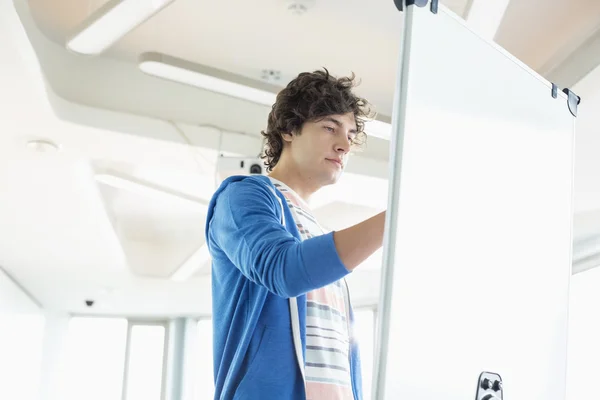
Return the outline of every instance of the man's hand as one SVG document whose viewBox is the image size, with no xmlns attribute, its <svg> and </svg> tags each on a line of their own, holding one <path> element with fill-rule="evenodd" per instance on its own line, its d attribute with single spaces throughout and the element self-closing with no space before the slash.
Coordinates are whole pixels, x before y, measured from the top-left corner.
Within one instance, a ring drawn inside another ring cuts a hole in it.
<svg viewBox="0 0 600 400">
<path fill-rule="evenodd" d="M 365 221 L 343 230 L 334 232 L 334 240 L 336 248 L 341 260 L 348 270 L 353 270 L 382 246 L 384 233 L 385 219 L 386 212 L 384 211 Z"/>
</svg>

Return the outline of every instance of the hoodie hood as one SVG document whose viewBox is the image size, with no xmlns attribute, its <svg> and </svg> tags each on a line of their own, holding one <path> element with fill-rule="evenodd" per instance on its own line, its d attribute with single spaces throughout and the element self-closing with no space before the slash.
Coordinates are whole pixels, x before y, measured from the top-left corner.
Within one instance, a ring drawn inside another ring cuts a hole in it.
<svg viewBox="0 0 600 400">
<path fill-rule="evenodd" d="M 271 181 L 268 176 L 262 175 L 236 175 L 226 178 L 220 185 L 216 191 L 213 195 L 209 203 L 205 227 L 205 238 L 208 238 L 208 232 L 211 220 L 214 214 L 214 209 L 218 198 L 222 191 L 231 183 L 238 182 L 243 180 L 248 179 L 256 180 L 269 187 L 276 194 L 275 187 Z"/>
</svg>

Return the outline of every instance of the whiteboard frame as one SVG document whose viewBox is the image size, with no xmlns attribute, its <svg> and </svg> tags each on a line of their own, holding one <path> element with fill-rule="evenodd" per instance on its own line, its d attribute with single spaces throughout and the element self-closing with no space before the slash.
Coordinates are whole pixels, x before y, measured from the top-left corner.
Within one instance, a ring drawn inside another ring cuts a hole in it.
<svg viewBox="0 0 600 400">
<path fill-rule="evenodd" d="M 402 36 L 400 41 L 397 77 L 395 84 L 390 144 L 388 206 L 386 216 L 383 246 L 382 268 L 376 332 L 375 355 L 375 363 L 373 371 L 372 400 L 383 400 L 385 395 L 390 334 L 390 324 L 394 278 L 394 268 L 396 257 L 396 245 L 398 221 L 398 208 L 402 184 L 401 180 L 406 118 L 410 79 L 410 59 L 413 36 L 414 12 L 429 12 L 430 1 L 420 1 L 406 6 L 399 14 L 399 22 L 403 25 Z M 489 40 L 481 38 L 486 41 L 506 57 L 525 70 L 531 73 L 532 77 L 541 81 L 554 91 L 553 85 L 504 49 Z M 570 96 L 558 90 L 556 96 L 560 100 L 565 102 L 565 108 L 572 105 Z M 439 5 L 439 9 L 436 13 L 442 12 L 451 15 L 443 5 Z M 456 17 L 464 28 L 472 32 L 460 18 Z M 406 0 L 399 0 L 394 3 L 401 2 L 405 4 Z M 427 10 L 416 10 L 425 6 Z M 574 235 L 571 228 L 570 236 Z M 574 173 L 574 164 L 572 169 Z"/>
</svg>

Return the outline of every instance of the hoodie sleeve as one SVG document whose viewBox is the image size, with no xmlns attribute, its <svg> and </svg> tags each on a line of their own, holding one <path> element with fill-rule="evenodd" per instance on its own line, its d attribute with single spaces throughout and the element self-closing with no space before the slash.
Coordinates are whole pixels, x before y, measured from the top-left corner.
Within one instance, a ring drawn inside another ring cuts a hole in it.
<svg viewBox="0 0 600 400">
<path fill-rule="evenodd" d="M 249 279 L 255 283 L 263 286 L 271 292 L 285 298 L 294 297 L 334 282 L 350 273 L 340 259 L 333 240 L 333 232 L 302 241 L 290 234 L 281 223 L 281 205 L 265 185 L 247 179 L 229 184 L 217 198 L 214 210 L 208 231 L 209 241 L 223 251 L 232 263 Z"/>
</svg>

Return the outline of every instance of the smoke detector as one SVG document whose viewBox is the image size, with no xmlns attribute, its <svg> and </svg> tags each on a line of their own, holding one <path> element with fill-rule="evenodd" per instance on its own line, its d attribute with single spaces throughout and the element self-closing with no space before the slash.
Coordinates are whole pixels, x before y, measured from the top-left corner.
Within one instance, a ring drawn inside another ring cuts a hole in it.
<svg viewBox="0 0 600 400">
<path fill-rule="evenodd" d="M 308 11 L 309 9 L 313 7 L 316 1 L 317 0 L 288 0 L 288 11 L 295 15 L 302 15 Z"/>
<path fill-rule="evenodd" d="M 277 70 L 268 69 L 264 69 L 261 74 L 261 78 L 262 80 L 267 82 L 273 84 L 279 83 L 281 79 L 281 72 Z"/>
</svg>

